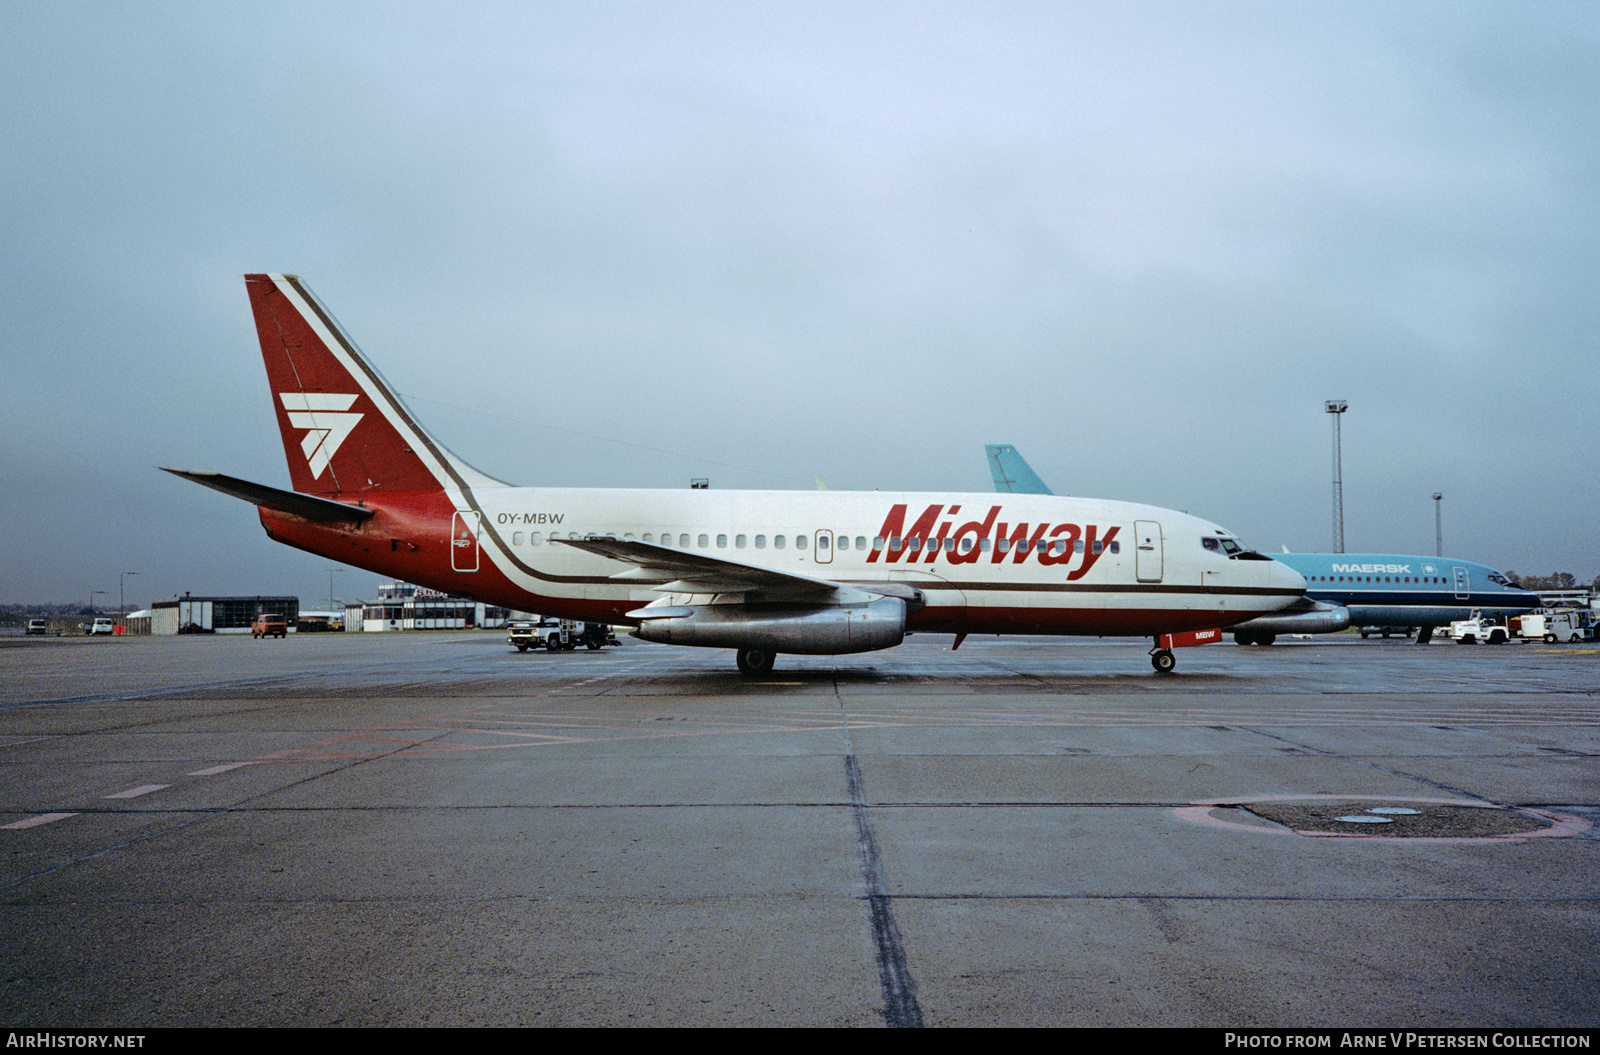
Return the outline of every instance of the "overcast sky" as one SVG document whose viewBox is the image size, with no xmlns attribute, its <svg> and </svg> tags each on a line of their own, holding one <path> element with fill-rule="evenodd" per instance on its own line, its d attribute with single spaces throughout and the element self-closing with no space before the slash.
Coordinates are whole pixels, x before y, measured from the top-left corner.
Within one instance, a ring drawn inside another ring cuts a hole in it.
<svg viewBox="0 0 1600 1055">
<path fill-rule="evenodd" d="M 521 485 L 766 488 L 990 490 L 983 443 L 1014 443 L 1056 492 L 1149 502 L 1213 519 L 1265 551 L 1330 549 L 1331 431 L 1324 400 L 1343 398 L 1346 550 L 1434 552 L 1434 491 L 1442 491 L 1446 553 L 1528 573 L 1597 574 L 1600 265 L 1600 4 L 1582 3 L 327 3 L 0 3 L 0 518 L 8 544 L 0 601 L 115 601 L 123 570 L 131 605 L 186 592 L 328 595 L 331 563 L 269 542 L 248 505 L 156 471 L 156 465 L 215 470 L 282 487 L 289 483 L 241 275 L 265 270 L 301 274 L 441 440 L 479 469 Z M 372 597 L 379 576 L 350 569 L 330 576 L 337 597 Z"/>
</svg>

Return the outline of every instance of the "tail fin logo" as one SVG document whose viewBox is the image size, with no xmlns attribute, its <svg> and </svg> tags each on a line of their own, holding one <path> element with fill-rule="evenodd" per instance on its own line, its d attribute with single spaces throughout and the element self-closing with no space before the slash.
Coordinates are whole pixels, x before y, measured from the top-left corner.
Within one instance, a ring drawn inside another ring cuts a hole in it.
<svg viewBox="0 0 1600 1055">
<path fill-rule="evenodd" d="M 352 394 L 285 392 L 279 394 L 291 426 L 308 430 L 301 443 L 313 479 L 319 479 L 337 451 L 364 415 L 348 412 L 358 397 Z"/>
</svg>

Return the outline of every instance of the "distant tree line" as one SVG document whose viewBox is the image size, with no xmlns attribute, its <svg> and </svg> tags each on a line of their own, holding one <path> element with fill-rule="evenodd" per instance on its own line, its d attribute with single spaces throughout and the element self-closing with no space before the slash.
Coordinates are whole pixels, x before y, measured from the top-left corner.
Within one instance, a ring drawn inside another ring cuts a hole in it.
<svg viewBox="0 0 1600 1055">
<path fill-rule="evenodd" d="M 1579 581 L 1571 572 L 1559 571 L 1546 576 L 1532 575 L 1523 576 L 1509 569 L 1505 574 L 1511 581 L 1519 583 L 1528 590 L 1537 591 L 1574 590 L 1586 587 L 1594 591 L 1600 591 L 1600 575 L 1596 576 L 1593 580 L 1586 584 Z"/>
<path fill-rule="evenodd" d="M 55 604 L 43 603 L 36 604 L 4 603 L 0 605 L 0 627 L 14 628 L 24 626 L 27 620 L 41 618 L 63 621 L 79 620 L 94 614 L 114 614 L 114 606 L 92 610 L 86 604 L 60 603 Z"/>
</svg>

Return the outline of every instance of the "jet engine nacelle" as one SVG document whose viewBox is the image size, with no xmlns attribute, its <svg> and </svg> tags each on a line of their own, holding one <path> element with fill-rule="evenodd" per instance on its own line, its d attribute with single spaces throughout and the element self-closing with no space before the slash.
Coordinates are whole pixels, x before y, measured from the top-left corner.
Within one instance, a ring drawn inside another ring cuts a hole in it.
<svg viewBox="0 0 1600 1055">
<path fill-rule="evenodd" d="M 903 643 L 907 614 L 907 601 L 897 597 L 883 597 L 866 604 L 820 606 L 778 602 L 646 608 L 629 614 L 642 620 L 634 635 L 643 640 L 674 645 L 751 649 L 775 653 L 832 655 L 880 650 Z"/>
<path fill-rule="evenodd" d="M 1315 610 L 1262 616 L 1228 628 L 1236 634 L 1242 632 L 1248 635 L 1276 634 L 1309 634 L 1332 633 L 1346 629 L 1351 623 L 1351 614 L 1348 607 L 1319 604 Z"/>
</svg>

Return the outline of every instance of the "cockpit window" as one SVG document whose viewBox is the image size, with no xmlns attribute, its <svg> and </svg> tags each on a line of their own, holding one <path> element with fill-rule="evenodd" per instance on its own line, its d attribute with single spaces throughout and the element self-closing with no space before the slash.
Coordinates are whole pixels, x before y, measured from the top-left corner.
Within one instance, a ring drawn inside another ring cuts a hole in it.
<svg viewBox="0 0 1600 1055">
<path fill-rule="evenodd" d="M 1217 537 L 1202 537 L 1201 541 L 1204 548 L 1211 551 L 1226 555 L 1230 557 L 1244 552 L 1244 548 L 1235 539 L 1224 536 Z"/>
<path fill-rule="evenodd" d="M 1221 544 L 1216 538 L 1208 537 L 1203 537 L 1201 541 L 1204 548 L 1213 551 L 1221 551 Z"/>
<path fill-rule="evenodd" d="M 1501 586 L 1509 587 L 1513 585 L 1508 579 L 1499 573 L 1491 571 L 1487 574 L 1487 578 L 1492 582 Z"/>
</svg>

